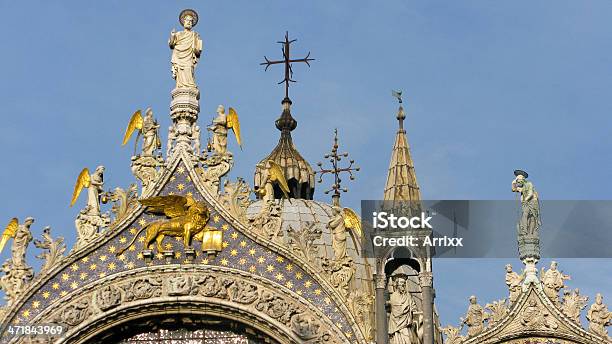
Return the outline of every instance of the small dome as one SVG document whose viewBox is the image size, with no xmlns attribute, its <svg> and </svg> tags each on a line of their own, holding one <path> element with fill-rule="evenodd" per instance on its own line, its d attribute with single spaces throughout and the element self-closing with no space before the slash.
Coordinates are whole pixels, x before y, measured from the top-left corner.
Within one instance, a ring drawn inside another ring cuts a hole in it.
<svg viewBox="0 0 612 344">
<path fill-rule="evenodd" d="M 311 166 L 301 155 L 296 148 L 292 140 L 291 133 L 297 126 L 297 122 L 291 115 L 290 108 L 291 102 L 287 97 L 282 101 L 283 107 L 283 111 L 280 117 L 276 121 L 276 126 L 281 132 L 281 136 L 277 145 L 272 152 L 258 163 L 255 170 L 254 181 L 255 190 L 262 188 L 265 183 L 266 173 L 264 170 L 266 161 L 271 160 L 278 164 L 282 168 L 290 190 L 289 195 L 291 198 L 302 199 L 312 199 L 314 194 L 314 187 L 315 183 L 314 172 Z M 278 186 L 275 184 L 275 199 L 281 199 L 283 194 Z"/>
<path fill-rule="evenodd" d="M 322 202 L 312 200 L 298 199 L 281 199 L 276 201 L 281 203 L 281 231 L 282 235 L 281 242 L 286 245 L 290 245 L 288 232 L 293 231 L 298 233 L 313 225 L 321 232 L 321 237 L 314 242 L 319 251 L 317 256 L 318 260 L 310 263 L 321 272 L 321 263 L 324 257 L 333 259 L 334 255 L 332 244 L 332 234 L 327 225 L 332 216 L 332 205 Z M 372 275 L 374 268 L 368 258 L 361 257 L 361 248 L 356 246 L 351 235 L 347 239 L 347 255 L 352 258 L 356 270 L 354 281 L 356 288 L 371 288 L 372 282 Z M 250 205 L 247 210 L 247 217 L 252 220 L 260 211 L 264 201 L 260 200 Z"/>
</svg>

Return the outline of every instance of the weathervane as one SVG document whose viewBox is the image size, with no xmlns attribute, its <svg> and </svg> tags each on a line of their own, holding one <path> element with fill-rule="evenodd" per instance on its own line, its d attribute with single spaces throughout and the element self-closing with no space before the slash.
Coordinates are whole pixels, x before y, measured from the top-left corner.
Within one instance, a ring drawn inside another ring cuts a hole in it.
<svg viewBox="0 0 612 344">
<path fill-rule="evenodd" d="M 285 72 L 284 79 L 277 84 L 285 83 L 285 98 L 289 99 L 288 95 L 289 83 L 292 82 L 297 82 L 292 79 L 293 73 L 291 63 L 302 62 L 306 63 L 310 67 L 309 61 L 313 61 L 315 59 L 309 58 L 310 51 L 305 58 L 299 59 L 291 59 L 290 54 L 290 44 L 296 41 L 297 39 L 289 40 L 288 36 L 288 32 L 286 32 L 285 39 L 284 41 L 279 41 L 276 43 L 281 43 L 283 46 L 282 50 L 283 56 L 283 60 L 271 61 L 264 55 L 265 62 L 260 63 L 260 65 L 265 65 L 266 72 L 270 65 L 283 63 L 285 66 Z"/>
<path fill-rule="evenodd" d="M 346 167 L 338 167 L 339 163 L 343 157 L 348 158 L 348 152 L 338 154 L 338 130 L 334 129 L 334 144 L 331 153 L 324 156 L 325 159 L 329 159 L 332 165 L 332 169 L 324 169 L 321 161 L 317 164 L 320 170 L 316 171 L 319 175 L 318 183 L 322 182 L 323 175 L 329 173 L 334 175 L 334 182 L 329 190 L 324 191 L 325 194 L 329 194 L 332 190 L 334 193 L 332 197 L 334 205 L 339 206 L 340 191 L 347 192 L 348 188 L 342 188 L 341 183 L 340 174 L 344 172 L 348 173 L 351 181 L 355 179 L 352 171 L 358 171 L 361 169 L 357 166 L 353 167 L 354 160 L 349 160 L 349 165 Z"/>
</svg>

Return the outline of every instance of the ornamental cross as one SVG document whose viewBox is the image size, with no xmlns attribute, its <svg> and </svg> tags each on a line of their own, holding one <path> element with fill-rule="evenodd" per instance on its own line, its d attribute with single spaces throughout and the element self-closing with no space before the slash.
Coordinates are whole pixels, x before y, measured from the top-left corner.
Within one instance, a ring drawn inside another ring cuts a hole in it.
<svg viewBox="0 0 612 344">
<path fill-rule="evenodd" d="M 353 174 L 354 171 L 359 171 L 360 167 L 354 166 L 354 160 L 349 160 L 349 165 L 346 167 L 339 167 L 339 163 L 342 159 L 348 157 L 348 152 L 338 153 L 338 132 L 336 128 L 334 131 L 334 144 L 331 153 L 324 156 L 325 159 L 329 159 L 332 165 L 331 169 L 323 169 L 321 161 L 317 164 L 319 168 L 317 172 L 319 176 L 318 182 L 321 183 L 324 174 L 334 174 L 334 182 L 329 190 L 324 191 L 325 194 L 329 194 L 332 190 L 334 193 L 332 197 L 334 205 L 339 205 L 340 192 L 347 192 L 348 188 L 342 188 L 340 174 L 343 173 L 348 173 L 350 180 L 354 180 L 355 178 Z"/>
<path fill-rule="evenodd" d="M 265 62 L 259 64 L 261 65 L 265 65 L 266 72 L 270 65 L 283 63 L 285 66 L 285 72 L 284 79 L 277 84 L 285 83 L 285 98 L 289 98 L 288 96 L 289 82 L 297 82 L 292 79 L 293 73 L 291 63 L 301 62 L 305 63 L 310 67 L 309 62 L 315 60 L 310 57 L 310 51 L 305 58 L 299 59 L 291 59 L 290 54 L 290 44 L 296 41 L 297 39 L 289 40 L 288 36 L 288 32 L 286 32 L 285 39 L 284 41 L 280 41 L 276 42 L 283 45 L 282 51 L 283 55 L 283 60 L 271 61 L 264 55 Z"/>
</svg>

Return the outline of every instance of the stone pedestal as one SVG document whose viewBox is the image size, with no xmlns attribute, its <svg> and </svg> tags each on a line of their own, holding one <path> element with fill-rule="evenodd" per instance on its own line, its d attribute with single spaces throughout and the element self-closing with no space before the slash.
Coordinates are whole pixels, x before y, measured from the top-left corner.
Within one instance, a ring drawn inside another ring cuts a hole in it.
<svg viewBox="0 0 612 344">
<path fill-rule="evenodd" d="M 187 260 L 190 262 L 192 262 L 196 257 L 196 253 L 195 249 L 191 248 L 186 248 L 184 251 L 186 260 Z"/>
<path fill-rule="evenodd" d="M 171 263 L 175 256 L 174 251 L 164 251 L 163 254 L 166 261 L 166 263 Z"/>
<path fill-rule="evenodd" d="M 188 150 L 192 150 L 193 134 L 193 128 L 197 120 L 200 109 L 199 105 L 200 91 L 196 88 L 175 88 L 171 93 L 172 99 L 170 107 L 170 112 L 173 123 L 175 147 L 182 146 Z"/>
<path fill-rule="evenodd" d="M 142 253 L 145 263 L 149 263 L 152 262 L 154 255 L 152 250 L 150 250 L 146 249 L 148 250 L 143 250 Z"/>
</svg>

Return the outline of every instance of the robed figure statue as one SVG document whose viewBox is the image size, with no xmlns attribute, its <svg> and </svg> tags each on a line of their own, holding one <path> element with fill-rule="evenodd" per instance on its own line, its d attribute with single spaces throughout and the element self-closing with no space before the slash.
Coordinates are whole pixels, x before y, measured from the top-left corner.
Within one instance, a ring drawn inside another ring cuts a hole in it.
<svg viewBox="0 0 612 344">
<path fill-rule="evenodd" d="M 527 180 L 528 176 L 527 172 L 520 170 L 514 170 L 515 178 L 512 183 L 512 191 L 520 194 L 521 210 L 521 214 L 519 222 L 517 226 L 519 252 L 521 261 L 529 257 L 538 261 L 540 257 L 539 246 L 539 232 L 541 225 L 539 197 L 531 181 Z"/>
<path fill-rule="evenodd" d="M 388 326 L 389 344 L 421 344 L 418 327 L 419 323 L 418 318 L 418 314 L 416 314 L 416 304 L 411 295 L 407 287 L 407 280 L 402 276 L 398 276 L 395 281 L 395 285 L 390 295 L 390 299 L 388 303 L 390 307 L 390 312 Z"/>
<path fill-rule="evenodd" d="M 172 68 L 172 75 L 176 82 L 176 88 L 197 88 L 194 77 L 194 71 L 202 51 L 203 45 L 202 41 L 198 33 L 192 30 L 198 21 L 198 16 L 195 11 L 188 9 L 181 12 L 179 18 L 180 22 L 184 29 L 183 31 L 177 32 L 173 29 L 169 41 L 169 45 L 172 50 L 172 56 L 171 60 Z"/>
</svg>

